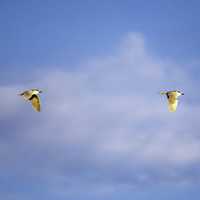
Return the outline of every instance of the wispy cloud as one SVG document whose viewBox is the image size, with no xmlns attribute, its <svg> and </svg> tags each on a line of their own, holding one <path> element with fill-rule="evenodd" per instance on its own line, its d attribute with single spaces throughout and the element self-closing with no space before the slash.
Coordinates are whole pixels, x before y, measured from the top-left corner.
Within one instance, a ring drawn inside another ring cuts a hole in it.
<svg viewBox="0 0 200 200">
<path fill-rule="evenodd" d="M 68 196 L 71 191 L 65 191 L 65 186 L 78 188 L 98 185 L 97 192 L 100 184 L 104 191 L 111 190 L 119 185 L 136 186 L 142 184 L 147 184 L 170 181 L 177 183 L 198 181 L 199 174 L 196 164 L 200 162 L 200 156 L 199 151 L 200 141 L 198 133 L 199 125 L 198 121 L 200 108 L 199 104 L 192 104 L 186 94 L 194 91 L 194 84 L 190 75 L 183 70 L 178 64 L 170 62 L 164 63 L 161 59 L 155 58 L 145 46 L 144 37 L 138 33 L 130 33 L 122 40 L 117 51 L 105 57 L 92 59 L 81 65 L 74 71 L 52 70 L 39 77 L 29 85 L 14 85 L 0 88 L 0 93 L 2 102 L 0 106 L 1 130 L 1 151 L 0 155 L 1 171 L 14 174 L 25 178 L 35 176 L 46 183 L 57 192 Z M 38 114 L 33 111 L 31 107 L 16 96 L 18 89 L 31 87 L 35 84 L 43 89 L 42 100 L 42 112 Z M 184 89 L 186 96 L 182 98 L 176 113 L 168 113 L 166 99 L 159 96 L 159 91 L 164 89 L 177 89 Z M 196 172 L 195 176 L 190 168 Z M 55 181 L 57 185 L 51 184 Z"/>
</svg>

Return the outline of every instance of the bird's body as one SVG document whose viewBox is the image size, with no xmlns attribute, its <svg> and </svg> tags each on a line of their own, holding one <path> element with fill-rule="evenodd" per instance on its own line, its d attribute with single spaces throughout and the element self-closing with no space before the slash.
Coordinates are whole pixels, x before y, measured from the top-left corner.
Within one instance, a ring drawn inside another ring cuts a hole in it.
<svg viewBox="0 0 200 200">
<path fill-rule="evenodd" d="M 27 90 L 19 94 L 27 101 L 31 101 L 33 107 L 35 111 L 40 112 L 41 110 L 41 105 L 40 100 L 39 93 L 43 92 L 37 89 L 29 89 L 31 90 Z"/>
<path fill-rule="evenodd" d="M 175 112 L 177 108 L 178 102 L 178 97 L 182 95 L 183 95 L 185 94 L 177 90 L 175 90 L 173 91 L 161 92 L 162 96 L 164 93 L 167 97 L 168 101 L 168 110 L 171 112 Z"/>
</svg>

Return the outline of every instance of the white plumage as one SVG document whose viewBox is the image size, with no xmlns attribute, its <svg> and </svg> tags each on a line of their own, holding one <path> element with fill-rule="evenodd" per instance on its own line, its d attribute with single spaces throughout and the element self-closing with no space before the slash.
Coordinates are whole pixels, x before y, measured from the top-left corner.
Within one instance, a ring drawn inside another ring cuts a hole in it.
<svg viewBox="0 0 200 200">
<path fill-rule="evenodd" d="M 27 101 L 31 101 L 33 107 L 35 111 L 40 112 L 41 110 L 41 105 L 40 100 L 39 93 L 42 93 L 42 91 L 37 89 L 29 89 L 31 90 L 27 90 L 19 94 Z"/>
<path fill-rule="evenodd" d="M 178 90 L 174 90 L 174 91 L 161 92 L 162 95 L 166 95 L 168 100 L 168 110 L 171 112 L 175 112 L 177 108 L 178 102 L 178 97 L 182 95 L 184 95 L 184 93 L 183 93 Z"/>
</svg>

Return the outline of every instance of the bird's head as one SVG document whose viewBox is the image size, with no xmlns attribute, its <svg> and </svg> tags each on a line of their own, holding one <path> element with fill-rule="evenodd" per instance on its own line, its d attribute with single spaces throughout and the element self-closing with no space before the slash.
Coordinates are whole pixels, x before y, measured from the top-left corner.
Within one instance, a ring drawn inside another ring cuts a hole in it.
<svg viewBox="0 0 200 200">
<path fill-rule="evenodd" d="M 160 95 L 165 95 L 167 93 L 163 91 L 162 92 L 161 90 Z"/>
<path fill-rule="evenodd" d="M 42 91 L 38 89 L 32 89 L 33 94 L 34 93 L 38 93 L 36 94 L 42 93 Z"/>
<path fill-rule="evenodd" d="M 178 90 L 176 91 L 178 95 L 179 96 L 184 95 L 184 93 Z"/>
</svg>

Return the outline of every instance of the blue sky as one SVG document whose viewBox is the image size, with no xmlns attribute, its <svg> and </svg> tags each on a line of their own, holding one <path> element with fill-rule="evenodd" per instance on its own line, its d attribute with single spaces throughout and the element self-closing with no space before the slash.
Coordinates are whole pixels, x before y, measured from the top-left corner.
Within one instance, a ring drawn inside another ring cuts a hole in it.
<svg viewBox="0 0 200 200">
<path fill-rule="evenodd" d="M 196 1 L 171 0 L 165 1 L 103 0 L 99 1 L 95 0 L 26 1 L 18 0 L 9 1 L 1 0 L 0 5 L 0 94 L 1 100 L 0 111 L 0 197 L 5 200 L 33 200 L 37 199 L 62 200 L 66 199 L 77 200 L 98 200 L 105 199 L 114 200 L 123 199 L 152 200 L 169 199 L 174 200 L 178 198 L 195 200 L 199 199 L 200 175 L 199 171 L 200 157 L 199 119 L 200 103 L 200 96 L 197 92 L 199 81 L 199 49 L 200 45 L 199 10 L 200 3 Z M 44 91 L 41 96 L 42 104 L 42 113 L 35 113 L 30 105 L 16 95 L 23 90 L 31 87 L 38 87 Z M 179 89 L 184 91 L 185 96 L 181 98 L 180 104 L 176 113 L 168 113 L 166 99 L 159 96 L 159 90 Z"/>
</svg>

